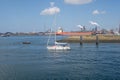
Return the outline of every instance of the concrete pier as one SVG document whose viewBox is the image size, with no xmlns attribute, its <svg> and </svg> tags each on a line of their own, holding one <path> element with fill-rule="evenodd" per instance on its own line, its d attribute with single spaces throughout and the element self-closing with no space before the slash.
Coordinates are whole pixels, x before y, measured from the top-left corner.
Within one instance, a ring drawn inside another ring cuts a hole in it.
<svg viewBox="0 0 120 80">
<path fill-rule="evenodd" d="M 86 43 L 97 43 L 95 44 L 104 43 L 120 43 L 120 35 L 96 35 L 98 36 L 94 35 L 82 35 L 82 37 L 78 36 L 70 36 L 64 39 L 60 40 L 57 41 L 64 42 L 77 43 L 83 44 L 83 42 Z"/>
</svg>

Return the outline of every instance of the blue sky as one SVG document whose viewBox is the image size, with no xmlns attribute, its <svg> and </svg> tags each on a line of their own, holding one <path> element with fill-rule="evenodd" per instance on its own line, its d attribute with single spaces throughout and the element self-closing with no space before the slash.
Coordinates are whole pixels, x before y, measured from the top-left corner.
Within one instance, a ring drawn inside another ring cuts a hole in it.
<svg viewBox="0 0 120 80">
<path fill-rule="evenodd" d="M 94 27 L 96 23 L 99 27 L 101 30 L 102 28 L 107 29 L 117 28 L 119 26 L 120 22 L 120 8 L 119 10 L 120 4 L 120 0 L 0 0 L 0 32 L 8 32 L 6 31 L 13 32 L 31 32 L 35 31 L 37 32 L 44 31 L 50 28 L 50 27 L 54 28 L 53 25 L 54 17 L 56 13 L 56 25 L 57 27 L 61 27 L 66 31 L 74 31 L 79 30 L 78 25 L 82 25 L 86 26 L 87 29 L 90 29 Z"/>
</svg>

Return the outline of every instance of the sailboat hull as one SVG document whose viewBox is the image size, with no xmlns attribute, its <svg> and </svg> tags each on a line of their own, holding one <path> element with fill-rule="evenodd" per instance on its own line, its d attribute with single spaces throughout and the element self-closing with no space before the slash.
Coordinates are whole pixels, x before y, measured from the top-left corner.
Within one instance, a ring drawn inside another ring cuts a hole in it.
<svg viewBox="0 0 120 80">
<path fill-rule="evenodd" d="M 47 46 L 47 49 L 50 50 L 70 50 L 70 47 L 68 46 Z"/>
</svg>

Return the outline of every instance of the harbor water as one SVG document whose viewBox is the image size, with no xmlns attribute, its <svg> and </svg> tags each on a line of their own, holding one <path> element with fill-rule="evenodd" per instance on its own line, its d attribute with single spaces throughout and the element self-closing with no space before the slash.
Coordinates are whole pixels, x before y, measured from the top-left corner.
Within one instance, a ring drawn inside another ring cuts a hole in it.
<svg viewBox="0 0 120 80">
<path fill-rule="evenodd" d="M 71 49 L 72 50 L 66 51 L 48 51 L 46 48 L 46 47 L 48 36 L 16 36 L 11 36 L 9 37 L 0 37 L 0 80 L 120 80 L 120 43 L 101 43 L 97 46 L 96 47 L 95 43 L 89 43 L 83 44 L 81 47 L 79 43 L 70 43 Z M 25 41 L 29 41 L 32 43 L 30 44 L 23 44 L 21 43 Z"/>
</svg>

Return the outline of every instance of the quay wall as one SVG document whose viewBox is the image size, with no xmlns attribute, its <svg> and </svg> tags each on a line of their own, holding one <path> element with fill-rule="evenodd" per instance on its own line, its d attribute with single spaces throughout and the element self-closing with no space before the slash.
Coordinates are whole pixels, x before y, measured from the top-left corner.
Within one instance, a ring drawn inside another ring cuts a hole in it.
<svg viewBox="0 0 120 80">
<path fill-rule="evenodd" d="M 101 43 L 120 43 L 120 35 L 82 35 L 82 42 L 85 43 L 92 43 L 96 42 L 96 36 L 98 36 L 98 41 Z M 73 43 L 77 42 L 76 43 L 80 42 L 80 36 L 70 36 L 66 38 L 58 41 L 63 42 L 75 42 Z"/>
</svg>

